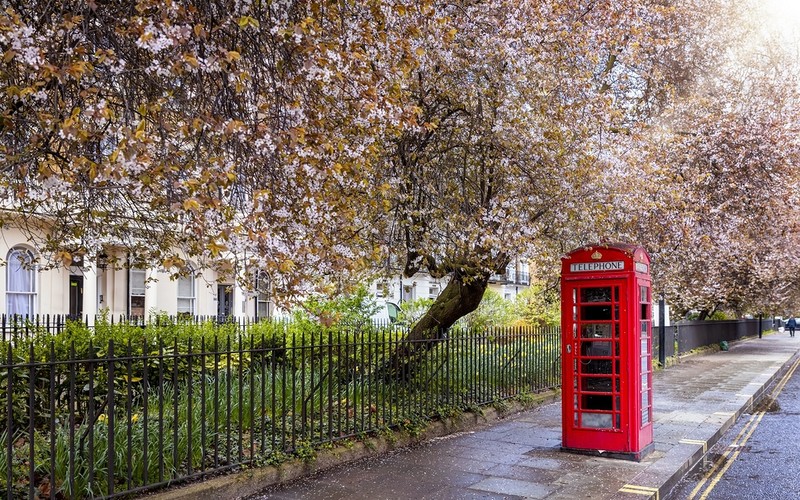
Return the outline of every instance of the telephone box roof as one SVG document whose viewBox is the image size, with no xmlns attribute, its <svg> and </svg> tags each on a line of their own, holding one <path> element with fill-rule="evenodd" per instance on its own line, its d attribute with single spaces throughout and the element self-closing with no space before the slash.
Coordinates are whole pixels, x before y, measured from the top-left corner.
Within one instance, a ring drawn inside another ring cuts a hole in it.
<svg viewBox="0 0 800 500">
<path fill-rule="evenodd" d="M 613 252 L 620 252 L 631 258 L 642 255 L 646 257 L 646 258 L 649 263 L 649 256 L 644 248 L 640 245 L 621 243 L 595 243 L 576 248 L 562 256 L 562 260 L 571 258 L 573 255 L 596 251 L 609 250 Z"/>
</svg>

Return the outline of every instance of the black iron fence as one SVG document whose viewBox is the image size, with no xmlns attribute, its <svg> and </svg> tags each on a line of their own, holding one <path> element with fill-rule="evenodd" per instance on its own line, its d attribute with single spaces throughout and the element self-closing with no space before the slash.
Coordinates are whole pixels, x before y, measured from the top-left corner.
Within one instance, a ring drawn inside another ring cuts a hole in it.
<svg viewBox="0 0 800 500">
<path fill-rule="evenodd" d="M 723 341 L 729 342 L 748 337 L 758 336 L 760 331 L 762 332 L 773 329 L 773 318 L 766 318 L 761 320 L 757 319 L 726 320 L 716 321 L 681 321 L 665 328 L 667 341 L 665 347 L 667 357 L 687 353 L 697 348 L 717 344 Z M 658 336 L 658 327 L 654 327 L 653 336 L 655 341 Z M 656 349 L 654 344 L 654 354 Z"/>
<path fill-rule="evenodd" d="M 496 329 L 480 333 L 451 329 L 439 340 L 407 344 L 404 330 L 367 325 L 335 329 L 284 323 L 240 324 L 163 319 L 158 323 L 99 323 L 90 328 L 79 322 L 30 321 L 25 336 L 15 329 L 14 341 L 0 344 L 0 487 L 7 498 L 88 498 L 121 496 L 250 464 L 256 465 L 279 461 L 289 453 L 311 457 L 315 446 L 400 427 L 412 429 L 431 418 L 523 394 L 547 390 L 560 386 L 559 329 Z M 399 352 L 406 352 L 409 370 L 396 371 Z"/>
</svg>

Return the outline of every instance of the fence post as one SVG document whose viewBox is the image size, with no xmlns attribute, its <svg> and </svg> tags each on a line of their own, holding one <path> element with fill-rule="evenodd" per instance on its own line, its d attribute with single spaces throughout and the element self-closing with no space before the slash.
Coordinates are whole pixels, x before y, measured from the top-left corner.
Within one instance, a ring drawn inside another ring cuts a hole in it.
<svg viewBox="0 0 800 500">
<path fill-rule="evenodd" d="M 664 294 L 660 293 L 658 308 L 659 314 L 659 362 L 662 367 L 665 365 L 666 359 L 666 341 L 665 318 L 665 301 Z"/>
<path fill-rule="evenodd" d="M 12 396 L 14 376 L 13 365 L 13 348 L 9 342 L 7 352 L 7 401 L 6 428 L 7 434 L 6 463 L 8 464 L 6 472 L 7 496 L 8 500 L 13 500 L 13 467 L 11 467 L 13 460 L 14 422 L 13 417 L 13 400 Z M 7 317 L 3 316 L 3 323 Z M 5 336 L 5 328 L 3 331 Z M 4 335 L 3 340 L 6 340 Z"/>
<path fill-rule="evenodd" d="M 115 460 L 116 456 L 115 447 L 115 397 L 114 384 L 115 380 L 114 359 L 114 341 L 110 338 L 108 346 L 108 368 L 107 366 L 108 382 L 107 389 L 108 391 L 106 409 L 107 408 L 107 436 L 108 473 L 107 477 L 108 483 L 108 496 L 114 495 L 115 477 Z"/>
</svg>

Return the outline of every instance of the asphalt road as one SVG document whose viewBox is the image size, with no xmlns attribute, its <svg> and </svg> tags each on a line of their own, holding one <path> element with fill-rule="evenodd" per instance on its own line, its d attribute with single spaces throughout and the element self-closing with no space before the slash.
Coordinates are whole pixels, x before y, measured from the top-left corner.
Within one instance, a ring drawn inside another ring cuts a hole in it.
<svg viewBox="0 0 800 500">
<path fill-rule="evenodd" d="M 752 414 L 742 416 L 739 420 L 710 451 L 708 458 L 702 469 L 690 474 L 670 495 L 670 499 L 723 500 L 772 499 L 779 500 L 800 498 L 800 396 L 800 368 L 796 366 L 773 388 L 772 397 L 765 398 Z"/>
</svg>

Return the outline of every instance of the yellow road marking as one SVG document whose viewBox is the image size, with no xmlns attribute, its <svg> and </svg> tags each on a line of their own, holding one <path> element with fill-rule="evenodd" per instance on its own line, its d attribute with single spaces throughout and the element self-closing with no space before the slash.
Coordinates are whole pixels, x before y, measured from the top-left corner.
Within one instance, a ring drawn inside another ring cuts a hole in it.
<svg viewBox="0 0 800 500">
<path fill-rule="evenodd" d="M 692 500 L 703 487 L 709 479 L 719 468 L 723 458 L 726 458 L 733 446 L 732 444 L 723 454 L 712 466 L 712 467 L 697 484 L 687 498 L 687 500 Z M 755 418 L 753 416 L 739 433 L 733 443 L 739 442 L 738 441 L 747 430 Z"/>
<path fill-rule="evenodd" d="M 752 416 L 733 441 L 714 463 L 711 468 L 688 496 L 686 500 L 693 500 L 708 481 L 708 485 L 700 496 L 699 500 L 705 500 L 727 471 L 731 465 L 739 455 L 743 446 L 749 439 L 761 421 L 766 412 L 762 410 Z M 773 399 L 778 396 L 790 379 L 800 364 L 799 358 L 784 376 L 769 395 Z M 730 460 L 726 460 L 730 455 Z"/>
<path fill-rule="evenodd" d="M 657 488 L 627 484 L 618 490 L 620 492 L 651 496 L 655 494 L 655 500 L 659 500 L 659 493 Z"/>
</svg>

